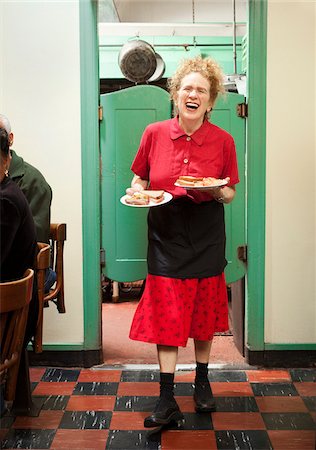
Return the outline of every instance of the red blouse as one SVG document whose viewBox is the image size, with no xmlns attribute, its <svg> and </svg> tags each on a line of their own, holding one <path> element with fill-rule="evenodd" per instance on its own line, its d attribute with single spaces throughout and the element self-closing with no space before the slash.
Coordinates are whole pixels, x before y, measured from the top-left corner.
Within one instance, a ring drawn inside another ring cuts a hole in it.
<svg viewBox="0 0 316 450">
<path fill-rule="evenodd" d="M 239 181 L 236 152 L 233 138 L 229 133 L 206 120 L 198 130 L 189 136 L 179 127 L 178 117 L 166 121 L 153 123 L 146 127 L 142 137 L 139 149 L 130 169 L 144 180 L 149 180 L 151 189 L 162 189 L 172 194 L 174 198 L 187 196 L 197 203 L 210 200 L 209 194 L 198 191 L 188 191 L 183 188 L 174 186 L 175 181 L 180 175 L 184 175 L 222 178 L 230 177 L 230 185 L 236 185 Z"/>
</svg>

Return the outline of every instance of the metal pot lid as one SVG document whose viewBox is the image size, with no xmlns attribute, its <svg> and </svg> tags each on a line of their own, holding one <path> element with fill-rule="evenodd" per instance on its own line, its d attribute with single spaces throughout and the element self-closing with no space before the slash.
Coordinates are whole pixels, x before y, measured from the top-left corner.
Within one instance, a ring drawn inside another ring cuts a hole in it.
<svg viewBox="0 0 316 450">
<path fill-rule="evenodd" d="M 154 73 L 148 80 L 150 82 L 156 81 L 160 80 L 163 76 L 165 71 L 165 64 L 162 58 L 159 54 L 156 53 L 156 69 Z"/>
<path fill-rule="evenodd" d="M 140 82 L 147 81 L 155 72 L 157 65 L 156 55 L 152 46 L 147 42 L 140 40 L 132 40 L 123 45 L 119 54 L 119 65 L 124 77 L 133 82 Z"/>
</svg>

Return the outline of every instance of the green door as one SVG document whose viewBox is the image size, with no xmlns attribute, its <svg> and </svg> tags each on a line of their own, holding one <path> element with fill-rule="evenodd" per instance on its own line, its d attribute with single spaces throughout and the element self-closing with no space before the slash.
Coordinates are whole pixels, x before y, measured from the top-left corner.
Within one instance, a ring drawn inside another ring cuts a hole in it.
<svg viewBox="0 0 316 450">
<path fill-rule="evenodd" d="M 245 264 L 237 258 L 237 248 L 246 244 L 245 205 L 245 119 L 237 116 L 237 105 L 245 101 L 244 96 L 233 93 L 228 93 L 223 97 L 219 98 L 212 113 L 211 122 L 219 126 L 229 132 L 234 138 L 237 153 L 240 183 L 236 187 L 236 195 L 234 200 L 230 205 L 225 205 L 226 240 L 226 257 L 228 264 L 225 270 L 225 274 L 227 283 L 235 282 L 245 274 Z"/>
<path fill-rule="evenodd" d="M 102 246 L 105 251 L 105 265 L 102 271 L 106 277 L 116 281 L 133 281 L 146 278 L 147 269 L 146 262 L 147 246 L 147 208 L 139 208 L 126 207 L 120 203 L 120 198 L 125 194 L 125 190 L 129 186 L 133 175 L 130 169 L 131 164 L 138 148 L 142 134 L 146 126 L 150 123 L 170 118 L 171 112 L 171 106 L 168 93 L 161 88 L 146 85 L 133 87 L 100 96 L 103 109 L 103 117 L 100 128 L 100 141 L 102 165 L 101 186 L 101 230 Z"/>
<path fill-rule="evenodd" d="M 101 189 L 101 210 L 102 246 L 105 251 L 105 265 L 102 271 L 106 277 L 116 281 L 134 281 L 146 278 L 147 230 L 147 208 L 140 209 L 123 206 L 119 200 L 125 194 L 125 190 L 130 184 L 132 176 L 130 166 L 138 148 L 141 136 L 147 124 L 171 117 L 171 106 L 168 93 L 162 89 L 154 86 L 137 86 L 101 96 L 101 105 L 103 109 L 103 118 L 100 128 L 100 140 L 102 164 Z M 229 93 L 223 99 L 219 99 L 212 113 L 211 121 L 231 133 L 235 140 L 238 158 L 240 181 L 237 187 L 237 194 L 233 204 L 225 206 L 227 241 L 226 257 L 229 262 L 225 272 L 228 283 L 238 280 L 245 274 L 244 265 L 237 259 L 237 248 L 245 243 L 245 121 L 236 114 L 237 104 L 244 102 L 244 97 L 237 94 Z"/>
</svg>

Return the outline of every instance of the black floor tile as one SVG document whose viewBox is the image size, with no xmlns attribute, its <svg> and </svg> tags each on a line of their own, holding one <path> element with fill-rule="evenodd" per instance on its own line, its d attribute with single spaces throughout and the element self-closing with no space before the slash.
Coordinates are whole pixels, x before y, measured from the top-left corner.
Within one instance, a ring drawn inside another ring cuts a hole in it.
<svg viewBox="0 0 316 450">
<path fill-rule="evenodd" d="M 56 430 L 35 430 L 15 429 L 11 429 L 1 443 L 1 449 L 9 449 L 13 448 L 26 449 L 49 449 L 50 447 L 56 432 Z"/>
<path fill-rule="evenodd" d="M 269 439 L 267 432 L 263 430 L 247 430 L 243 431 L 235 430 L 230 431 L 217 431 L 215 432 L 218 450 L 274 450 Z"/>
<path fill-rule="evenodd" d="M 159 371 L 122 371 L 121 377 L 121 381 L 126 382 L 159 382 L 160 380 L 160 375 Z"/>
<path fill-rule="evenodd" d="M 70 396 L 58 395 L 53 395 L 45 397 L 44 398 L 44 402 L 42 408 L 44 410 L 65 410 L 66 407 L 68 403 Z"/>
<path fill-rule="evenodd" d="M 65 411 L 59 427 L 61 429 L 98 429 L 96 430 L 104 429 L 108 429 L 112 416 L 112 412 L 104 411 Z"/>
<path fill-rule="evenodd" d="M 258 412 L 259 410 L 256 402 L 254 397 L 215 397 L 216 409 L 217 412 Z"/>
<path fill-rule="evenodd" d="M 145 411 L 151 412 L 154 408 L 157 401 L 158 397 L 150 396 L 123 396 L 116 398 L 116 402 L 114 408 L 115 411 L 128 411 L 132 412 L 141 411 Z"/>
<path fill-rule="evenodd" d="M 184 413 L 184 424 L 179 429 L 176 423 L 171 423 L 169 429 L 198 430 L 212 430 L 213 426 L 211 417 L 211 413 Z"/>
<path fill-rule="evenodd" d="M 297 396 L 299 395 L 294 385 L 290 383 L 251 383 L 252 389 L 255 396 Z"/>
<path fill-rule="evenodd" d="M 66 382 L 66 381 L 70 382 L 77 381 L 78 378 L 80 373 L 80 369 L 76 370 L 68 369 L 52 368 L 48 368 L 45 372 L 41 379 L 41 381 L 50 382 Z"/>
<path fill-rule="evenodd" d="M 309 413 L 295 413 L 291 412 L 289 413 L 262 413 L 262 416 L 267 428 L 271 430 L 311 430 L 316 429 L 316 425 L 313 419 Z"/>
<path fill-rule="evenodd" d="M 174 388 L 174 395 L 177 396 L 192 396 L 194 392 L 194 384 L 192 383 L 175 383 Z"/>
<path fill-rule="evenodd" d="M 316 382 L 316 369 L 310 368 L 312 369 L 290 369 L 289 371 L 293 382 Z"/>
<path fill-rule="evenodd" d="M 157 450 L 161 448 L 160 443 L 161 435 L 159 432 L 155 433 L 144 431 L 134 431 L 110 430 L 108 438 L 106 445 L 106 449 L 118 449 L 123 450 L 140 449 Z"/>
<path fill-rule="evenodd" d="M 308 409 L 308 410 L 312 411 L 316 411 L 316 396 L 312 397 L 302 397 L 303 400 L 305 404 Z"/>
<path fill-rule="evenodd" d="M 247 381 L 247 377 L 245 372 L 244 371 L 234 370 L 230 371 L 216 370 L 209 370 L 208 373 L 209 381 L 212 382 L 242 382 Z"/>
<path fill-rule="evenodd" d="M 73 393 L 73 395 L 116 395 L 119 383 L 115 382 L 78 382 L 75 387 Z"/>
</svg>

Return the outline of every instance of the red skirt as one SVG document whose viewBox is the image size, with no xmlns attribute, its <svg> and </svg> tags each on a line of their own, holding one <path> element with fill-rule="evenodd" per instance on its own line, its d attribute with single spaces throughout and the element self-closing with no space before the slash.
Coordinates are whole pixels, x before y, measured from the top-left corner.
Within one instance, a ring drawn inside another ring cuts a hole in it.
<svg viewBox="0 0 316 450">
<path fill-rule="evenodd" d="M 164 277 L 148 274 L 144 291 L 134 316 L 130 332 L 130 339 L 169 346 L 186 346 L 188 338 L 204 341 L 211 341 L 215 332 L 223 332 L 228 330 L 228 298 L 224 273 L 217 276 L 207 278 L 181 279 Z"/>
</svg>

